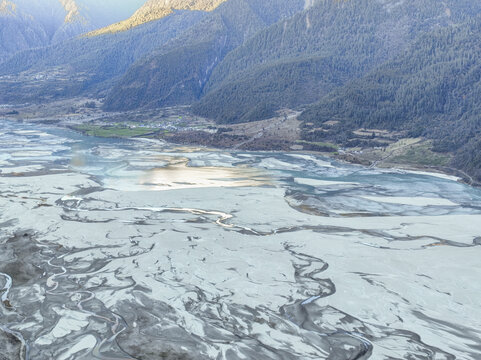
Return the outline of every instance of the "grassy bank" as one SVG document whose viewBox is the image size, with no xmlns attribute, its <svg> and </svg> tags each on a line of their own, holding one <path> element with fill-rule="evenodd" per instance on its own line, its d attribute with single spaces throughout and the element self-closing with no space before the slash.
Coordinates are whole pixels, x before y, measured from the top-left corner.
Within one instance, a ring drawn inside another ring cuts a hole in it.
<svg viewBox="0 0 481 360">
<path fill-rule="evenodd" d="M 120 138 L 139 137 L 148 137 L 149 134 L 153 136 L 159 132 L 159 130 L 154 128 L 144 127 L 131 127 L 123 125 L 109 125 L 107 126 L 103 125 L 83 124 L 72 126 L 72 129 L 79 131 L 87 135 L 92 136 L 103 137 L 107 138 L 112 137 Z"/>
</svg>

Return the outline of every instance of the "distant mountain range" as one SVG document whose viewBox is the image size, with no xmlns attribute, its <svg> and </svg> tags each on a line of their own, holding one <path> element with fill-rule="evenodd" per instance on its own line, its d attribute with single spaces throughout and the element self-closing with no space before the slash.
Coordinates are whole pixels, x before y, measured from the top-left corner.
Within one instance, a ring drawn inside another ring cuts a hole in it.
<svg viewBox="0 0 481 360">
<path fill-rule="evenodd" d="M 303 109 L 303 139 L 312 142 L 332 141 L 342 145 L 352 145 L 352 132 L 359 128 L 375 128 L 401 131 L 410 136 L 423 136 L 433 140 L 434 150 L 454 153 L 454 164 L 481 178 L 481 159 L 472 154 L 481 152 L 481 125 L 477 115 L 481 106 L 478 86 L 481 76 L 481 57 L 479 51 L 481 2 L 469 0 L 379 0 L 153 0 L 134 2 L 118 7 L 114 1 L 72 0 L 0 0 L 0 103 L 43 101 L 65 97 L 88 95 L 103 99 L 105 110 L 116 111 L 176 105 L 190 105 L 193 112 L 223 123 L 236 123 L 270 118 L 280 108 Z"/>
<path fill-rule="evenodd" d="M 45 46 L 56 43 L 126 18 L 142 4 L 142 0 L 125 1 L 105 0 L 100 1 L 88 0 L 0 0 L 0 60 L 4 60 L 13 53 L 26 49 Z"/>
</svg>

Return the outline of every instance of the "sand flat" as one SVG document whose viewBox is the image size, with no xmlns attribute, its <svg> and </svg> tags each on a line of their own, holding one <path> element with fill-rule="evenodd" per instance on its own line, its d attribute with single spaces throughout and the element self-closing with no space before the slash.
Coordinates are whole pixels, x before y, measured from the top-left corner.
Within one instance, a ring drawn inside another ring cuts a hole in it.
<svg viewBox="0 0 481 360">
<path fill-rule="evenodd" d="M 379 172 L 347 166 L 329 167 L 304 158 L 268 153 L 231 153 L 169 147 L 166 143 L 111 141 L 86 137 L 74 144 L 67 138 L 43 138 L 70 149 L 58 163 L 41 162 L 42 170 L 27 177 L 0 176 L 0 225 L 0 273 L 12 278 L 11 287 L 3 294 L 14 307 L 9 313 L 8 329 L 28 344 L 30 358 L 88 358 L 131 359 L 141 353 L 147 359 L 160 352 L 181 358 L 194 353 L 197 359 L 332 359 L 334 351 L 341 360 L 369 352 L 372 359 L 405 357 L 415 359 L 430 353 L 435 359 L 475 359 L 480 357 L 481 313 L 478 303 L 481 249 L 478 239 L 481 235 L 481 190 L 431 176 L 428 180 L 412 174 L 401 174 L 393 184 L 392 179 Z M 16 133 L 17 145 L 2 151 L 15 153 L 30 133 Z M 37 156 L 22 159 L 19 167 L 39 166 Z M 84 160 L 73 165 L 71 159 L 81 152 Z M 11 284 L 2 277 L 0 286 Z M 46 145 L 39 139 L 39 150 Z"/>
</svg>

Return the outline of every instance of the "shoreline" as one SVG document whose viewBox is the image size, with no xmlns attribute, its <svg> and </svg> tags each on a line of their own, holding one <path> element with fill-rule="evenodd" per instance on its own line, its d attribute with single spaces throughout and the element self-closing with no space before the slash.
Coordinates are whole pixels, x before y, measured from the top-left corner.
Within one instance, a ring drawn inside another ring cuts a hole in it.
<svg viewBox="0 0 481 360">
<path fill-rule="evenodd" d="M 242 151 L 250 152 L 254 152 L 258 151 L 262 152 L 281 153 L 321 156 L 331 160 L 346 164 L 355 165 L 368 168 L 383 170 L 391 170 L 394 172 L 398 171 L 413 174 L 431 176 L 460 183 L 477 188 L 481 187 L 481 183 L 475 182 L 476 181 L 471 182 L 461 175 L 461 170 L 453 168 L 447 168 L 443 170 L 441 169 L 424 166 L 416 166 L 412 164 L 398 164 L 390 166 L 378 167 L 376 166 L 372 167 L 355 162 L 351 162 L 332 155 L 332 154 L 324 152 L 320 152 L 309 150 L 304 151 L 302 150 L 266 150 L 246 149 L 242 149 Z M 208 147 L 197 143 L 192 143 L 188 144 L 184 143 L 174 143 L 166 141 L 168 143 L 173 145 L 182 146 L 182 145 Z M 207 146 L 212 149 L 222 151 L 241 151 L 238 149 L 226 148 L 211 146 Z"/>
<path fill-rule="evenodd" d="M 140 136 L 126 137 L 126 139 L 141 141 L 161 141 L 176 146 L 187 146 L 198 147 L 220 151 L 236 151 L 255 152 L 278 153 L 285 153 L 292 154 L 321 156 L 338 162 L 352 165 L 356 165 L 367 168 L 386 170 L 401 171 L 407 173 L 430 176 L 465 184 L 474 187 L 481 187 L 481 183 L 475 181 L 468 175 L 463 173 L 461 170 L 449 167 L 441 169 L 441 168 L 426 166 L 420 166 L 408 163 L 402 164 L 394 164 L 386 166 L 375 166 L 363 164 L 361 158 L 355 158 L 352 162 L 331 153 L 311 150 L 295 150 L 287 149 L 283 150 L 275 149 L 269 149 L 243 148 L 221 147 L 211 144 L 205 144 L 197 142 L 174 142 L 160 138 L 153 139 Z M 86 132 L 69 127 L 63 127 L 79 133 L 86 136 L 96 136 L 84 133 Z M 125 138 L 112 136 L 107 138 Z"/>
<path fill-rule="evenodd" d="M 161 128 L 132 136 L 126 135 L 120 135 L 104 133 L 100 136 L 91 133 L 87 130 L 82 130 L 81 126 L 88 124 L 100 128 L 109 126 L 105 119 L 114 119 L 122 114 L 97 111 L 96 114 L 82 115 L 73 119 L 65 114 L 55 117 L 46 116 L 22 118 L 4 115 L 0 115 L 0 119 L 10 121 L 40 125 L 71 130 L 87 136 L 94 136 L 108 138 L 121 138 L 137 140 L 162 141 L 179 146 L 199 146 L 224 151 L 257 151 L 278 153 L 307 154 L 321 156 L 343 163 L 362 166 L 375 169 L 386 169 L 439 177 L 475 187 L 481 187 L 481 182 L 477 181 L 461 170 L 448 166 L 421 165 L 407 162 L 401 163 L 393 163 L 385 162 L 381 159 L 373 160 L 363 155 L 363 151 L 355 151 L 351 149 L 347 149 L 336 151 L 319 151 L 299 146 L 299 139 L 286 137 L 278 139 L 272 139 L 272 133 L 264 137 L 264 133 L 269 132 L 269 127 L 278 129 L 286 123 L 288 129 L 296 125 L 298 112 L 287 110 L 275 118 L 252 123 L 223 125 L 218 125 L 207 119 L 197 118 L 191 129 L 185 126 L 191 119 L 187 118 L 177 127 L 173 124 L 167 123 L 168 131 Z M 168 108 L 167 111 L 172 118 L 183 118 L 188 112 L 183 108 Z M 251 129 L 258 130 L 259 124 L 262 124 L 261 137 L 255 130 L 253 134 Z M 242 129 L 242 136 L 235 132 L 238 128 Z M 133 115 L 129 112 L 126 116 Z"/>
</svg>

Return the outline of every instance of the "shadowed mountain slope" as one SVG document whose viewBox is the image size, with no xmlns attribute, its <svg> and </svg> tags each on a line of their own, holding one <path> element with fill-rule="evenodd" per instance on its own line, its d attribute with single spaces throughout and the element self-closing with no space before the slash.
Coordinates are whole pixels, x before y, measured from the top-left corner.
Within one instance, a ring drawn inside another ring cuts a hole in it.
<svg viewBox="0 0 481 360">
<path fill-rule="evenodd" d="M 397 58 L 376 69 L 366 76 L 356 80 L 334 91 L 317 104 L 306 110 L 301 117 L 305 122 L 312 125 L 305 127 L 305 138 L 314 141 L 334 141 L 341 143 L 345 140 L 349 140 L 350 131 L 361 128 L 370 128 L 403 131 L 410 137 L 422 136 L 434 140 L 434 150 L 442 152 L 451 152 L 455 154 L 452 165 L 468 172 L 477 179 L 481 180 L 481 93 L 481 48 L 479 41 L 481 34 L 481 17 L 477 17 L 460 26 L 445 28 L 423 36 Z M 338 123 L 330 126 L 328 132 L 314 129 L 322 129 L 324 123 L 334 120 Z"/>
<path fill-rule="evenodd" d="M 304 8 L 304 0 L 267 0 L 260 3 L 254 0 L 230 0 L 221 5 L 198 24 L 167 44 L 156 54 L 148 57 L 134 65 L 109 95 L 105 104 L 106 109 L 113 110 L 122 110 L 135 108 L 141 106 L 160 106 L 178 104 L 187 104 L 198 99 L 213 70 L 227 54 L 259 31 L 282 18 L 288 17 Z"/>
<path fill-rule="evenodd" d="M 193 106 L 195 113 L 227 123 L 262 119 L 273 115 L 274 110 L 284 107 L 297 107 L 317 101 L 330 91 L 367 72 L 401 53 L 419 36 L 434 29 L 455 26 L 481 10 L 481 4 L 465 1 L 434 2 L 430 0 L 382 1 L 363 0 L 342 2 L 329 0 L 316 3 L 304 12 L 279 22 L 258 34 L 230 53 L 225 58 L 214 70 L 205 87 L 200 102 Z"/>
</svg>

